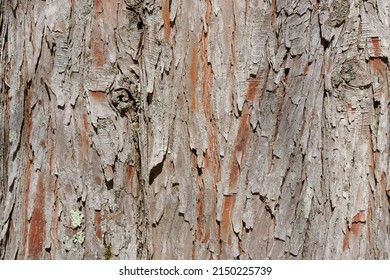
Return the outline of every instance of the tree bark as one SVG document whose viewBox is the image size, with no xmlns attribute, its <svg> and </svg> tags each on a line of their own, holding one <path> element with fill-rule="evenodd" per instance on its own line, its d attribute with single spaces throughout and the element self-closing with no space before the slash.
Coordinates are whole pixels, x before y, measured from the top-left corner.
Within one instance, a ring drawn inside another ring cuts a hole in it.
<svg viewBox="0 0 390 280">
<path fill-rule="evenodd" d="M 0 103 L 0 181 L 0 259 L 385 259 L 389 258 L 389 140 L 389 32 L 390 8 L 386 0 L 288 0 L 114 0 L 50 0 L 44 1 L 0 0 Z"/>
</svg>

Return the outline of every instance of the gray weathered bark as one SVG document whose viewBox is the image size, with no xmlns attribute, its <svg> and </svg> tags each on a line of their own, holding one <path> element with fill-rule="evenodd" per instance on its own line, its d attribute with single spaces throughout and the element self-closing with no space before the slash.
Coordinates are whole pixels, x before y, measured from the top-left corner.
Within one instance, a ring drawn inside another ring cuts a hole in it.
<svg viewBox="0 0 390 280">
<path fill-rule="evenodd" d="M 0 181 L 0 259 L 359 259 L 380 259 L 389 257 L 389 136 L 389 33 L 390 7 L 387 0 L 269 0 L 114 0 L 50 0 L 44 1 L 0 0 L 0 125 Z"/>
</svg>

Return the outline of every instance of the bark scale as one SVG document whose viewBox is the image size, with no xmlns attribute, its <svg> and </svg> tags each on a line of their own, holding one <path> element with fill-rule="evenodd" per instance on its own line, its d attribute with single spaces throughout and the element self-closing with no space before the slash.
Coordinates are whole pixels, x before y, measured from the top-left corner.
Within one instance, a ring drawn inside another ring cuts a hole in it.
<svg viewBox="0 0 390 280">
<path fill-rule="evenodd" d="M 334 259 L 385 259 L 389 257 L 389 130 L 389 8 L 387 1 L 239 0 L 172 1 L 168 0 L 88 0 L 8 1 L 0 0 L 0 103 L 0 175 L 0 258 L 5 259 Z"/>
</svg>

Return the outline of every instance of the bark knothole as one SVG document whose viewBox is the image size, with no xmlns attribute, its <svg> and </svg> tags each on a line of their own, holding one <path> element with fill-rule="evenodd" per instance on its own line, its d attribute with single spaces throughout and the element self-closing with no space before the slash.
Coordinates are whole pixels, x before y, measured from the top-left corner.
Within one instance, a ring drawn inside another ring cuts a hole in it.
<svg viewBox="0 0 390 280">
<path fill-rule="evenodd" d="M 332 82 L 332 86 L 334 89 L 339 87 L 344 84 L 351 87 L 360 88 L 366 88 L 372 84 L 372 79 L 368 71 L 366 62 L 361 61 L 357 58 L 353 58 L 347 60 L 338 68 L 333 71 L 331 80 Z"/>
<path fill-rule="evenodd" d="M 331 80 L 333 91 L 333 95 L 341 101 L 339 110 L 343 111 L 347 111 L 351 109 L 362 108 L 369 106 L 367 102 L 370 90 L 368 90 L 373 81 L 371 76 L 369 73 L 367 64 L 364 60 L 360 60 L 357 56 L 346 60 L 338 67 L 333 70 Z"/>
<path fill-rule="evenodd" d="M 348 84 L 349 83 L 353 80 L 356 79 L 356 74 L 357 63 L 353 61 L 346 61 L 341 67 L 340 71 L 340 75 L 343 80 Z"/>
<path fill-rule="evenodd" d="M 117 111 L 121 117 L 129 116 L 132 122 L 136 122 L 137 113 L 140 106 L 140 87 L 138 77 L 134 75 L 129 77 L 120 78 L 114 85 L 111 91 L 110 98 L 112 105 Z"/>
<path fill-rule="evenodd" d="M 120 89 L 115 89 L 112 94 L 112 101 L 113 105 L 118 111 L 120 115 L 124 115 L 125 114 L 130 110 L 131 106 L 130 98 L 130 94 L 128 90 L 124 88 L 118 88 Z"/>
</svg>

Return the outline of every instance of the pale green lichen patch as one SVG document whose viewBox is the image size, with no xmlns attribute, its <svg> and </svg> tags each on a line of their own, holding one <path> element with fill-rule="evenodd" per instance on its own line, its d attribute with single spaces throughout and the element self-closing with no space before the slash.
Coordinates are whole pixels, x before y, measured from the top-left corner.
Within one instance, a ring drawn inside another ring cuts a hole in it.
<svg viewBox="0 0 390 280">
<path fill-rule="evenodd" d="M 72 209 L 70 212 L 71 216 L 72 228 L 74 229 L 80 227 L 84 219 L 84 216 L 82 212 L 77 210 L 73 211 Z"/>
<path fill-rule="evenodd" d="M 10 129 L 9 134 L 9 141 L 10 143 L 14 143 L 17 139 L 18 138 L 18 134 L 16 130 L 12 129 Z"/>
<path fill-rule="evenodd" d="M 85 235 L 83 231 L 80 231 L 76 233 L 72 238 L 73 243 L 82 245 L 85 239 Z"/>
</svg>

